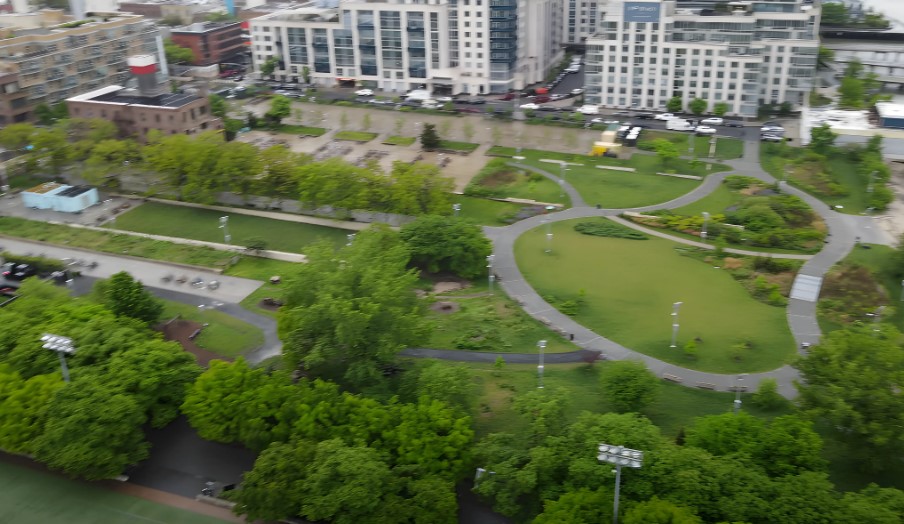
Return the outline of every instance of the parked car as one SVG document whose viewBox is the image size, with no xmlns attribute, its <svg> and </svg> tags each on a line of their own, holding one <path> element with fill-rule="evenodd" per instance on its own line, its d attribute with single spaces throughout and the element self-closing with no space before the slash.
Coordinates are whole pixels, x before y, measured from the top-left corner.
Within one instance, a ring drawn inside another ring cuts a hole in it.
<svg viewBox="0 0 904 524">
<path fill-rule="evenodd" d="M 462 108 L 458 109 L 458 112 L 469 113 L 484 113 L 481 109 L 469 107 L 464 107 L 466 108 Z"/>
<path fill-rule="evenodd" d="M 785 138 L 782 136 L 774 134 L 761 134 L 761 141 L 768 142 L 784 142 Z"/>
<path fill-rule="evenodd" d="M 566 98 L 567 95 L 559 93 L 555 94 L 550 95 L 550 99 L 553 101 L 560 100 Z"/>
<path fill-rule="evenodd" d="M 469 104 L 470 102 L 468 99 L 460 98 L 456 99 L 454 99 L 453 102 L 455 104 Z"/>
<path fill-rule="evenodd" d="M 722 124 L 726 127 L 731 127 L 742 128 L 744 127 L 744 123 L 742 121 L 726 120 Z"/>
<path fill-rule="evenodd" d="M 695 128 L 695 133 L 698 135 L 704 135 L 708 136 L 711 135 L 715 135 L 717 131 L 715 127 L 703 126 L 702 125 Z"/>
<path fill-rule="evenodd" d="M 538 104 L 534 103 L 530 102 L 532 103 L 521 104 L 520 109 L 525 110 L 537 110 L 541 107 Z"/>
<path fill-rule="evenodd" d="M 630 115 L 630 112 L 628 111 L 616 111 L 611 114 L 614 116 L 626 116 Z"/>
<path fill-rule="evenodd" d="M 560 108 L 553 106 L 540 106 L 535 110 L 539 111 L 552 112 L 556 112 L 560 111 Z"/>
<path fill-rule="evenodd" d="M 675 114 L 669 113 L 662 113 L 654 116 L 653 115 L 653 119 L 658 120 L 666 121 L 669 120 L 676 118 Z M 639 114 L 637 118 L 642 118 Z"/>
<path fill-rule="evenodd" d="M 578 73 L 580 70 L 580 66 L 570 66 L 564 70 L 564 72 L 574 74 L 574 73 Z"/>
<path fill-rule="evenodd" d="M 376 105 L 395 105 L 395 102 L 391 100 L 385 99 L 372 99 L 367 101 L 368 103 Z"/>
<path fill-rule="evenodd" d="M 505 101 L 509 101 L 513 100 L 518 96 L 514 93 L 509 92 L 511 93 L 507 93 L 500 98 L 500 100 Z"/>
<path fill-rule="evenodd" d="M 374 96 L 374 94 L 373 90 L 369 89 L 361 89 L 356 91 L 355 90 L 355 95 L 359 97 L 365 97 Z"/>
<path fill-rule="evenodd" d="M 3 265 L 2 274 L 6 279 L 20 281 L 37 274 L 36 269 L 26 264 L 7 263 Z"/>
<path fill-rule="evenodd" d="M 546 95 L 537 95 L 533 100 L 534 103 L 536 103 L 540 104 L 549 102 L 551 100 L 550 96 Z"/>
<path fill-rule="evenodd" d="M 452 102 L 454 98 L 450 97 L 446 96 L 447 97 L 437 97 L 435 100 L 439 103 L 445 103 Z"/>
<path fill-rule="evenodd" d="M 576 88 L 571 90 L 570 94 L 576 96 L 582 94 L 584 90 L 580 88 Z"/>
<path fill-rule="evenodd" d="M 575 110 L 576 112 L 587 115 L 588 114 L 599 114 L 599 107 L 595 105 L 584 105 Z"/>
<path fill-rule="evenodd" d="M 785 131 L 783 127 L 777 125 L 765 124 L 760 129 L 761 133 L 771 134 L 782 135 Z"/>
<path fill-rule="evenodd" d="M 637 123 L 633 123 L 627 122 L 622 125 L 632 128 L 650 129 L 650 124 Z"/>
<path fill-rule="evenodd" d="M 595 118 L 590 121 L 593 124 L 598 124 L 613 125 L 621 123 L 617 120 L 613 120 L 604 118 Z"/>
<path fill-rule="evenodd" d="M 717 117 L 709 117 L 711 118 L 706 118 L 701 120 L 700 123 L 706 125 L 723 125 L 724 122 L 723 118 Z"/>
<path fill-rule="evenodd" d="M 481 105 L 486 104 L 486 100 L 481 98 L 471 98 L 473 99 L 469 99 L 468 103 L 474 105 Z"/>
</svg>

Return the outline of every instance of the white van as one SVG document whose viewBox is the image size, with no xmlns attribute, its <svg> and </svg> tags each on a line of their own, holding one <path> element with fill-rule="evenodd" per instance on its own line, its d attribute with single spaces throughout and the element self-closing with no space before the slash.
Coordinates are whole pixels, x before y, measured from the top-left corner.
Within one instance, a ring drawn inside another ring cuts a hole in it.
<svg viewBox="0 0 904 524">
<path fill-rule="evenodd" d="M 421 101 L 421 103 L 422 107 L 431 109 L 435 109 L 439 107 L 440 103 L 436 100 L 432 99 L 426 99 Z"/>
</svg>

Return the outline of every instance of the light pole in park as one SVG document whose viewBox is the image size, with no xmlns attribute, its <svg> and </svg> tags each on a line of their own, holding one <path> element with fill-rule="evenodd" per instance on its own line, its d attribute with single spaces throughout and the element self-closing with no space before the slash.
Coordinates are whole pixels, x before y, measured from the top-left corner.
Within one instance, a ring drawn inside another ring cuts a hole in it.
<svg viewBox="0 0 904 524">
<path fill-rule="evenodd" d="M 486 257 L 487 262 L 488 276 L 488 286 L 490 295 L 494 294 L 493 285 L 496 278 L 493 269 L 493 264 L 495 256 L 491 254 Z"/>
<path fill-rule="evenodd" d="M 69 372 L 65 357 L 68 354 L 74 354 L 75 348 L 70 338 L 51 334 L 44 334 L 40 339 L 43 344 L 43 349 L 48 349 L 57 353 L 59 357 L 63 378 L 66 383 L 70 382 Z"/>
<path fill-rule="evenodd" d="M 703 223 L 701 233 L 701 239 L 705 242 L 708 236 L 707 229 L 708 221 L 710 217 L 710 213 L 704 211 L 702 213 L 703 219 Z"/>
<path fill-rule="evenodd" d="M 229 216 L 223 216 L 219 218 L 219 225 L 218 227 L 224 231 L 224 243 L 228 245 L 231 243 L 231 236 L 229 233 L 228 224 L 229 220 Z"/>
<path fill-rule="evenodd" d="M 613 524 L 618 524 L 618 514 L 620 489 L 621 469 L 624 466 L 638 469 L 642 467 L 644 455 L 642 451 L 627 448 L 608 444 L 600 443 L 598 447 L 599 453 L 597 460 L 615 465 L 616 480 L 614 498 Z"/>
<path fill-rule="evenodd" d="M 461 209 L 461 204 L 459 203 L 455 203 L 451 206 L 453 207 L 454 217 L 457 218 Z"/>
<path fill-rule="evenodd" d="M 874 181 L 876 173 L 876 171 L 872 171 L 869 176 L 869 182 L 867 187 L 866 190 L 867 193 L 872 193 L 874 189 Z"/>
<path fill-rule="evenodd" d="M 548 217 L 543 219 L 546 226 L 546 253 L 551 253 L 551 247 L 553 236 L 551 229 L 552 221 Z M 545 208 L 547 214 L 555 210 L 555 206 L 550 205 Z"/>
<path fill-rule="evenodd" d="M 695 133 L 691 132 L 688 136 L 689 140 L 688 141 L 688 154 L 689 156 L 693 156 L 694 150 L 694 143 Z"/>
<path fill-rule="evenodd" d="M 545 349 L 547 345 L 547 340 L 540 340 L 537 344 L 539 351 L 538 378 L 538 389 L 543 389 L 544 356 Z"/>
<path fill-rule="evenodd" d="M 679 327 L 679 316 L 678 318 L 679 309 L 683 302 L 674 302 L 673 305 L 673 309 L 671 314 L 672 320 L 672 336 L 671 341 L 670 348 L 677 348 L 676 344 Z"/>
<path fill-rule="evenodd" d="M 741 408 L 742 402 L 740 397 L 742 389 L 742 385 L 743 381 L 747 374 L 745 373 L 737 376 L 735 386 L 736 395 L 733 404 L 733 411 L 736 416 Z"/>
<path fill-rule="evenodd" d="M 353 243 L 356 236 L 357 235 L 353 233 L 351 234 L 347 234 L 347 246 L 352 246 Z"/>
</svg>

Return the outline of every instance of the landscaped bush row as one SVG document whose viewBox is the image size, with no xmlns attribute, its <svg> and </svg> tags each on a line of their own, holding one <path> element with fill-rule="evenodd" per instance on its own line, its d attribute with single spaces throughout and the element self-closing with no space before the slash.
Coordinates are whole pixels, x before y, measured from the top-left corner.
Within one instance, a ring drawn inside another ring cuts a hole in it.
<svg viewBox="0 0 904 524">
<path fill-rule="evenodd" d="M 574 226 L 574 230 L 586 235 L 637 240 L 647 240 L 648 236 L 641 232 L 611 221 L 606 219 L 599 219 L 601 220 L 590 222 L 580 222 Z"/>
</svg>

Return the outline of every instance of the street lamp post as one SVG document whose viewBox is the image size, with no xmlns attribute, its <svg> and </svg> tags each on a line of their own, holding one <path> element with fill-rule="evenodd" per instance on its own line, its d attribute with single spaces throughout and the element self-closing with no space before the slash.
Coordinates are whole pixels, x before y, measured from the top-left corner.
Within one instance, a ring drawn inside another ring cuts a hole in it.
<svg viewBox="0 0 904 524">
<path fill-rule="evenodd" d="M 457 218 L 461 209 L 461 205 L 460 203 L 456 203 L 454 204 L 453 205 L 454 217 Z"/>
<path fill-rule="evenodd" d="M 231 243 L 231 236 L 229 233 L 228 224 L 229 220 L 229 216 L 222 216 L 219 220 L 219 228 L 224 230 L 224 243 L 228 245 Z"/>
<path fill-rule="evenodd" d="M 63 378 L 66 383 L 70 382 L 69 372 L 65 357 L 66 354 L 72 354 L 76 351 L 70 338 L 51 334 L 44 334 L 40 339 L 43 344 L 43 348 L 51 350 L 57 353 L 59 357 Z"/>
<path fill-rule="evenodd" d="M 486 257 L 487 262 L 488 276 L 488 286 L 490 295 L 494 294 L 493 286 L 495 279 L 495 275 L 493 269 L 493 264 L 495 256 L 492 254 Z"/>
<path fill-rule="evenodd" d="M 703 224 L 701 234 L 701 239 L 705 242 L 708 236 L 707 229 L 708 221 L 710 217 L 709 212 L 702 212 L 703 220 Z"/>
<path fill-rule="evenodd" d="M 599 452 L 598 459 L 600 461 L 615 465 L 616 480 L 614 498 L 613 524 L 618 524 L 618 514 L 620 489 L 621 469 L 624 466 L 638 469 L 642 467 L 644 455 L 642 451 L 627 448 L 608 444 L 600 443 L 598 447 Z"/>
<path fill-rule="evenodd" d="M 353 233 L 351 234 L 347 234 L 347 246 L 352 246 L 353 243 L 356 236 L 357 235 Z"/>
<path fill-rule="evenodd" d="M 694 133 L 690 133 L 688 136 L 689 140 L 688 141 L 688 154 L 689 156 L 693 156 L 694 148 Z"/>
<path fill-rule="evenodd" d="M 683 302 L 674 302 L 673 305 L 673 310 L 670 316 L 672 317 L 672 336 L 671 341 L 670 348 L 677 348 L 676 344 L 679 327 L 679 316 L 678 318 L 679 309 Z"/>
<path fill-rule="evenodd" d="M 544 352 L 547 345 L 547 340 L 540 340 L 537 344 L 539 351 L 538 378 L 538 389 L 543 389 L 544 356 Z"/>
<path fill-rule="evenodd" d="M 737 375 L 735 387 L 736 395 L 735 399 L 733 403 L 733 411 L 736 416 L 741 408 L 742 402 L 740 397 L 742 389 L 742 383 L 747 374 Z"/>
<path fill-rule="evenodd" d="M 546 225 L 546 253 L 551 253 L 551 247 L 553 236 L 553 234 L 551 230 L 552 222 L 549 218 L 543 218 Z M 550 205 L 545 208 L 547 214 L 555 210 L 555 206 Z"/>
</svg>

